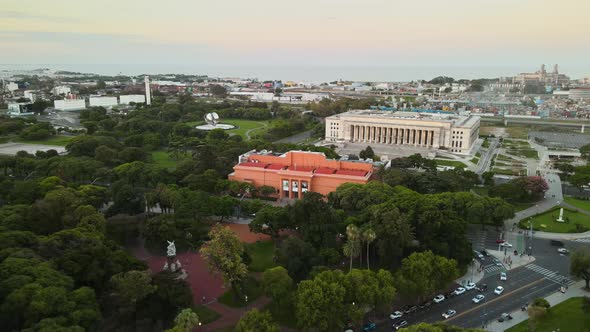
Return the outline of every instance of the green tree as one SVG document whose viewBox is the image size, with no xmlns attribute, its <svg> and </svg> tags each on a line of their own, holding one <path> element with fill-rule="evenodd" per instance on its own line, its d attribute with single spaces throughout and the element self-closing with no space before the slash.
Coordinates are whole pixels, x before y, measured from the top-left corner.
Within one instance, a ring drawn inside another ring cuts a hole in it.
<svg viewBox="0 0 590 332">
<path fill-rule="evenodd" d="M 456 261 L 451 259 L 434 255 L 430 250 L 425 252 L 413 253 L 402 261 L 402 265 L 397 275 L 400 291 L 407 297 L 417 297 L 421 300 L 448 286 L 459 274 Z"/>
<path fill-rule="evenodd" d="M 166 332 L 189 332 L 193 330 L 193 329 L 201 324 L 198 315 L 190 308 L 186 308 L 179 313 L 174 320 L 174 327 Z"/>
<path fill-rule="evenodd" d="M 370 146 L 367 146 L 364 150 L 360 151 L 359 156 L 362 159 L 373 159 L 375 158 L 375 154 L 373 150 Z"/>
<path fill-rule="evenodd" d="M 279 332 L 279 326 L 273 320 L 271 314 L 267 311 L 260 311 L 257 309 L 252 309 L 243 315 L 239 321 L 235 328 L 235 332 Z"/>
<path fill-rule="evenodd" d="M 265 294 L 273 300 L 277 305 L 281 305 L 290 299 L 288 299 L 292 290 L 294 285 L 293 281 L 289 275 L 287 270 L 281 266 L 276 267 L 272 268 L 266 270 L 263 275 L 262 283 Z"/>
<path fill-rule="evenodd" d="M 360 244 L 361 234 L 357 226 L 353 224 L 350 224 L 346 226 L 347 241 L 343 247 L 344 255 L 350 258 L 350 266 L 349 271 L 352 271 L 352 264 L 353 258 L 358 257 L 361 252 L 361 246 Z"/>
<path fill-rule="evenodd" d="M 290 227 L 289 216 L 285 208 L 269 205 L 265 205 L 256 213 L 256 217 L 249 225 L 250 230 L 257 233 L 261 233 L 269 235 L 275 240 L 279 237 L 279 232 L 284 229 Z"/>
<path fill-rule="evenodd" d="M 116 274 L 111 279 L 111 286 L 116 297 L 123 306 L 134 307 L 136 303 L 156 291 L 156 289 L 151 283 L 151 278 L 148 272 L 140 271 L 128 271 L 128 272 Z"/>
<path fill-rule="evenodd" d="M 296 295 L 295 307 L 298 327 L 305 330 L 310 329 L 314 329 L 318 331 L 333 331 L 343 327 L 348 306 L 343 305 L 346 293 L 344 278 L 344 274 L 340 271 L 325 271 L 316 276 L 313 280 L 305 280 L 299 283 Z"/>
<path fill-rule="evenodd" d="M 367 228 L 362 231 L 362 236 L 363 240 L 366 244 L 366 253 L 367 265 L 367 269 L 370 269 L 369 257 L 370 255 L 370 245 L 376 238 L 376 234 L 371 228 Z"/>
<path fill-rule="evenodd" d="M 244 250 L 243 245 L 237 236 L 229 229 L 218 224 L 210 230 L 209 234 L 210 240 L 200 250 L 200 252 L 207 262 L 209 267 L 213 272 L 220 273 L 226 283 L 231 285 L 234 290 L 238 291 L 237 286 L 247 274 L 247 266 L 242 262 L 242 257 Z"/>
<path fill-rule="evenodd" d="M 570 260 L 570 272 L 573 276 L 584 279 L 586 284 L 586 289 L 590 289 L 590 250 L 587 248 L 580 248 L 572 253 Z"/>
</svg>

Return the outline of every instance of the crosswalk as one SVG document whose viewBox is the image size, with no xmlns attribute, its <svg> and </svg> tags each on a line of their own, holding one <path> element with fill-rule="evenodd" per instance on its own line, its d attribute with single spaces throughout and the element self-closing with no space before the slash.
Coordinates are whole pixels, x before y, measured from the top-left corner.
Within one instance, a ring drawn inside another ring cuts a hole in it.
<svg viewBox="0 0 590 332">
<path fill-rule="evenodd" d="M 589 243 L 590 243 L 590 237 L 588 238 L 582 238 L 574 240 L 574 242 Z"/>
<path fill-rule="evenodd" d="M 497 271 L 504 270 L 504 267 L 502 266 L 498 266 L 494 264 L 489 265 L 484 267 L 485 272 L 490 273 L 496 272 Z"/>
<path fill-rule="evenodd" d="M 547 269 L 542 267 L 535 264 L 527 264 L 529 265 L 525 265 L 525 267 L 544 276 L 547 279 L 559 285 L 569 286 L 570 285 L 574 283 L 574 281 L 553 271 Z"/>
</svg>

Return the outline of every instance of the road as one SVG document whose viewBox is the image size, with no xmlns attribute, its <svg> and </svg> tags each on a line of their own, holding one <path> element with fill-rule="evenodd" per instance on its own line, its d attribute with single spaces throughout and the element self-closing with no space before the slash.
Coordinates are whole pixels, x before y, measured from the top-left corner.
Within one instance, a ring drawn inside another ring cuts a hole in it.
<svg viewBox="0 0 590 332">
<path fill-rule="evenodd" d="M 508 271 L 507 281 L 499 281 L 499 273 L 506 270 L 505 266 L 498 267 L 488 257 L 482 263 L 485 269 L 485 276 L 478 284 L 488 284 L 488 289 L 484 293 L 485 301 L 479 304 L 474 304 L 471 299 L 480 292 L 474 290 L 468 291 L 464 294 L 447 299 L 439 304 L 434 304 L 429 308 L 404 316 L 399 320 L 406 320 L 411 324 L 422 322 L 434 323 L 443 320 L 441 314 L 452 308 L 457 311 L 457 315 L 444 322 L 466 328 L 480 328 L 493 320 L 497 320 L 502 313 L 517 310 L 526 303 L 530 303 L 534 298 L 546 296 L 557 291 L 566 279 L 568 285 L 573 283 L 569 276 L 569 256 L 559 254 L 556 247 L 551 245 L 549 239 L 526 239 L 525 247 L 531 246 L 535 261 Z M 487 250 L 497 250 L 496 239 L 501 233 L 492 228 L 487 228 L 483 231 L 471 227 L 469 236 L 474 248 L 480 248 L 484 245 Z M 581 246 L 588 245 L 584 239 L 576 241 L 563 241 L 566 248 L 572 250 Z M 379 324 L 378 331 L 392 331 L 392 320 Z M 493 293 L 494 288 L 501 284 L 506 290 L 499 296 Z M 513 237 L 524 236 L 514 232 Z M 392 308 L 396 310 L 400 308 Z"/>
<path fill-rule="evenodd" d="M 300 143 L 312 136 L 313 130 L 308 130 L 285 138 L 272 142 L 275 143 L 290 143 L 295 144 Z"/>
<path fill-rule="evenodd" d="M 483 156 L 478 164 L 478 168 L 475 173 L 480 175 L 482 174 L 488 169 L 490 162 L 493 158 L 493 157 L 496 152 L 498 145 L 499 144 L 498 139 L 493 138 L 489 138 L 489 147 L 487 150 L 485 155 Z"/>
</svg>

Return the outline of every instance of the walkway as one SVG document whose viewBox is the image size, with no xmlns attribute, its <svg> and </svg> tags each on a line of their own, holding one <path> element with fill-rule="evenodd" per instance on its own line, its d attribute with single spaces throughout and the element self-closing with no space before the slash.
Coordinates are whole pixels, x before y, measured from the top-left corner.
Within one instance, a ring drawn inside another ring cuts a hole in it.
<svg viewBox="0 0 590 332">
<path fill-rule="evenodd" d="M 581 281 L 577 282 L 571 286 L 569 288 L 565 293 L 557 292 L 549 295 L 546 299 L 552 307 L 570 298 L 574 297 L 578 297 L 589 296 L 590 294 L 587 290 L 584 289 L 585 285 L 585 281 Z M 524 321 L 528 319 L 528 312 L 520 310 L 517 310 L 509 314 L 514 318 L 508 321 L 503 322 L 499 322 L 496 320 L 487 326 L 486 331 L 497 332 L 501 332 Z"/>
<path fill-rule="evenodd" d="M 261 124 L 261 126 L 259 127 L 253 128 L 248 130 L 245 132 L 246 140 L 250 140 L 251 139 L 250 134 L 253 131 L 268 127 L 267 126 L 267 124 L 260 122 L 256 122 Z"/>
</svg>

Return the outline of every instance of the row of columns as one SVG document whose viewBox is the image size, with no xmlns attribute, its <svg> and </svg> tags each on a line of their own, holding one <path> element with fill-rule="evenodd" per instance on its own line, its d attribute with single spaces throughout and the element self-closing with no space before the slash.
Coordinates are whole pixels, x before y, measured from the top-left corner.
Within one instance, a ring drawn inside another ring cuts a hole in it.
<svg viewBox="0 0 590 332">
<path fill-rule="evenodd" d="M 281 186 L 279 195 L 281 199 L 287 197 L 290 199 L 301 198 L 303 193 L 310 190 L 310 181 L 304 181 L 297 179 L 281 179 Z M 292 189 L 297 188 L 297 193 Z M 306 188 L 302 187 L 303 183 L 305 184 Z M 287 182 L 287 186 L 285 186 L 285 182 Z"/>
<path fill-rule="evenodd" d="M 437 131 L 429 130 L 406 128 L 398 128 L 358 125 L 351 125 L 350 132 L 352 142 L 387 144 L 407 145 L 411 145 L 431 147 L 438 147 L 438 137 L 436 137 Z"/>
</svg>

